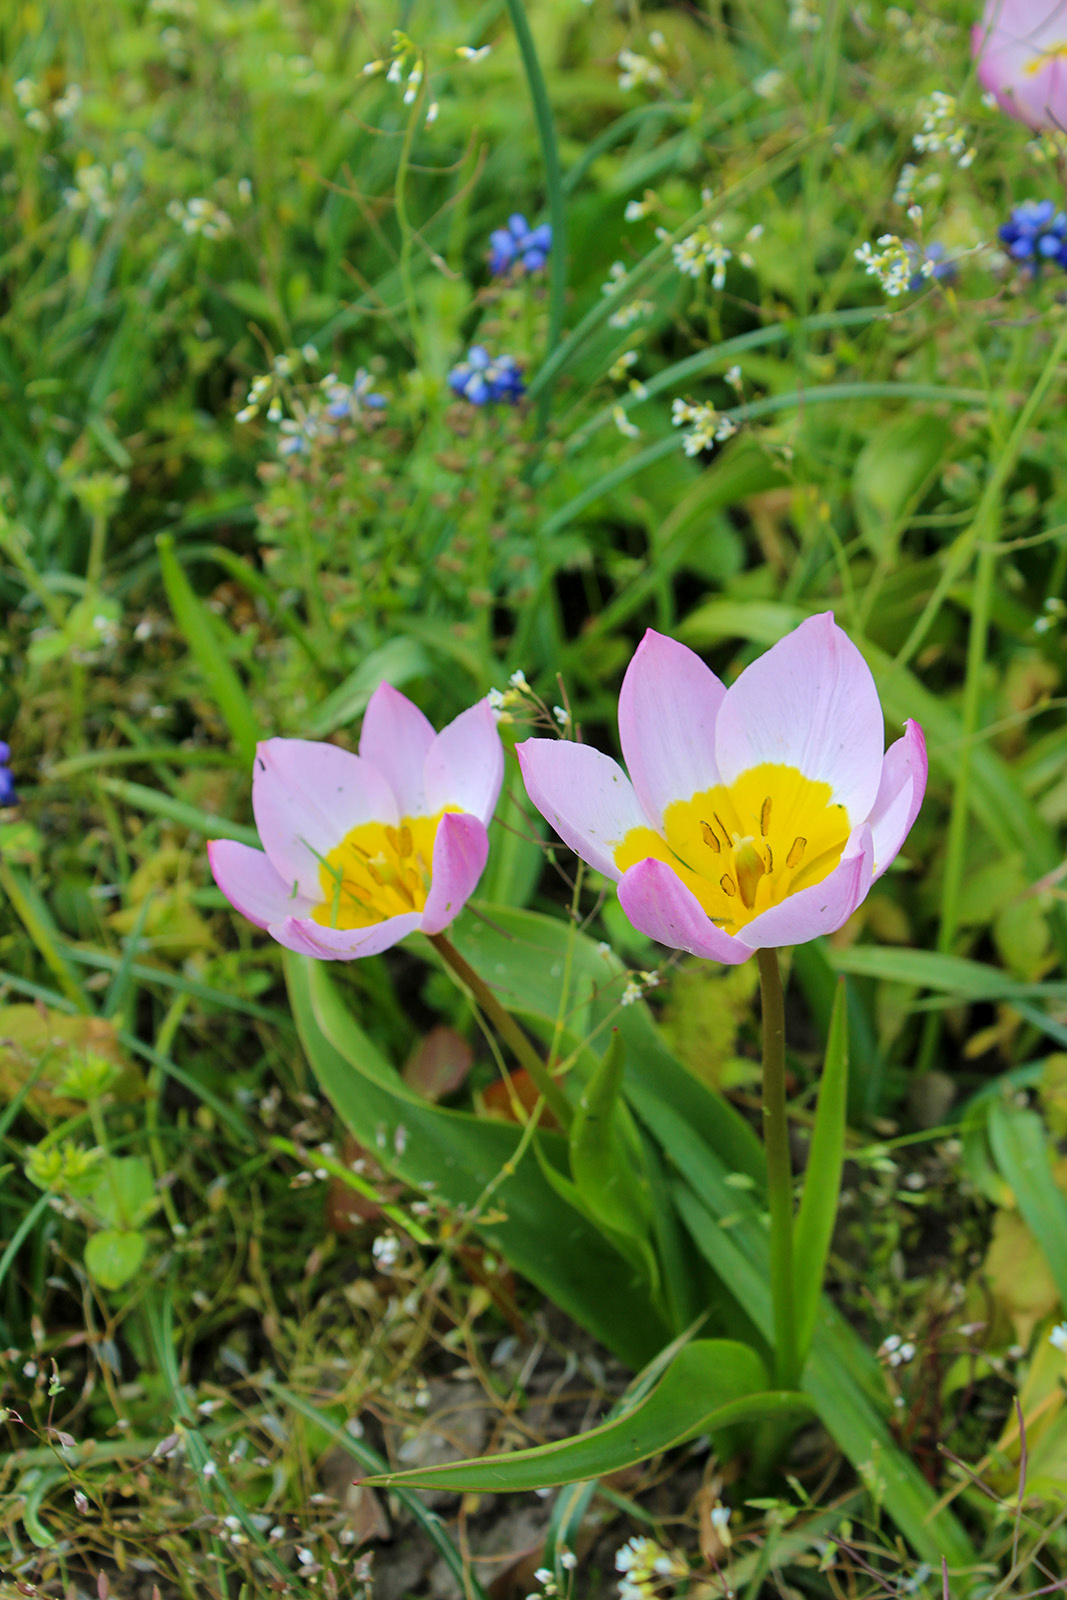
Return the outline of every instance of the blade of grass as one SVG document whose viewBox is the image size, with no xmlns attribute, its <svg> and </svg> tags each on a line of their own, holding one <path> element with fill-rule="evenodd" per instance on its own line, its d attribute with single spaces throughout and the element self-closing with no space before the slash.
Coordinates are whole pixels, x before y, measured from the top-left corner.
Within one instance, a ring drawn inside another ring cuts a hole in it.
<svg viewBox="0 0 1067 1600">
<path fill-rule="evenodd" d="M 848 1019 L 846 986 L 843 977 L 837 983 L 801 1201 L 794 1232 L 794 1305 L 797 1321 L 797 1347 L 802 1371 L 810 1347 L 827 1258 L 836 1219 L 845 1148 L 848 1083 Z"/>
<path fill-rule="evenodd" d="M 176 555 L 173 536 L 161 533 L 156 540 L 164 586 L 173 615 L 202 673 L 209 693 L 229 728 L 234 743 L 246 764 L 251 765 L 259 735 L 256 717 L 241 680 L 219 641 L 220 624 L 208 612 L 194 592 Z"/>
<path fill-rule="evenodd" d="M 547 87 L 526 13 L 524 0 L 505 0 L 520 52 L 535 116 L 544 165 L 550 223 L 552 227 L 552 247 L 549 259 L 549 314 L 545 350 L 546 361 L 550 361 L 558 348 L 562 332 L 567 282 L 567 224 L 566 201 L 553 114 Z M 541 384 L 538 400 L 538 430 L 542 435 L 547 428 L 555 376 Z"/>
<path fill-rule="evenodd" d="M 1043 1253 L 1053 1277 L 1063 1306 L 1067 1308 L 1067 1203 L 1054 1180 L 1051 1167 L 1049 1138 L 1043 1121 L 1036 1112 L 996 1102 L 989 1108 L 988 1121 L 990 1143 L 998 1168 L 1014 1194 L 1020 1211 Z"/>
<path fill-rule="evenodd" d="M 159 817 L 207 838 L 229 839 L 258 847 L 260 842 L 255 829 L 234 823 L 227 819 L 201 810 L 185 802 L 176 800 L 144 785 L 117 778 L 102 777 L 99 784 L 106 792 L 136 810 Z"/>
</svg>

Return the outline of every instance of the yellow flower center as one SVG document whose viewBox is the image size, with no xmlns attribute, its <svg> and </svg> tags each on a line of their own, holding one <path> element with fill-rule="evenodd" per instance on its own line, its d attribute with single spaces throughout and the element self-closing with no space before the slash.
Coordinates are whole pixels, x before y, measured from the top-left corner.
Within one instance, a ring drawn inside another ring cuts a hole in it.
<svg viewBox="0 0 1067 1600">
<path fill-rule="evenodd" d="M 825 878 L 839 863 L 850 829 L 846 807 L 830 802 L 831 785 L 808 778 L 791 766 L 765 763 L 743 772 L 730 786 L 720 785 L 669 805 L 664 812 L 663 836 L 650 827 L 632 828 L 614 850 L 615 863 L 622 872 L 649 856 L 668 863 L 696 897 L 710 919 L 729 932 L 735 932 L 772 906 Z"/>
<path fill-rule="evenodd" d="M 1029 75 L 1035 75 L 1057 59 L 1067 58 L 1067 41 L 1049 47 L 1034 56 L 1032 60 L 1026 62 L 1024 70 Z"/>
<path fill-rule="evenodd" d="M 405 818 L 395 827 L 373 821 L 355 826 L 333 850 L 320 860 L 320 882 L 324 899 L 311 913 L 313 921 L 340 930 L 367 927 L 397 915 L 423 910 L 430 886 L 434 840 L 443 811 L 429 817 Z"/>
</svg>

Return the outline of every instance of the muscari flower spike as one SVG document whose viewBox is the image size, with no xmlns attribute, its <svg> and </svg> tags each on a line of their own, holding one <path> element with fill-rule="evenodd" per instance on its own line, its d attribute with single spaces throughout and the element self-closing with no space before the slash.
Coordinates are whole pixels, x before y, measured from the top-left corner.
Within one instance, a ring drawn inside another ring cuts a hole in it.
<svg viewBox="0 0 1067 1600">
<path fill-rule="evenodd" d="M 1012 209 L 1010 220 L 999 228 L 998 234 L 1014 260 L 1032 263 L 1035 273 L 1046 260 L 1067 268 L 1067 215 L 1055 209 L 1053 200 L 1026 200 Z"/>
<path fill-rule="evenodd" d="M 494 276 L 503 276 L 516 265 L 529 274 L 544 268 L 552 243 L 551 225 L 543 224 L 531 229 L 524 215 L 516 213 L 509 217 L 505 228 L 494 230 L 490 235 L 489 271 Z"/>
<path fill-rule="evenodd" d="M 0 807 L 6 807 L 18 803 L 18 797 L 13 776 L 8 766 L 11 754 L 10 747 L 5 741 L 0 740 Z"/>
<path fill-rule="evenodd" d="M 505 355 L 491 358 L 483 345 L 472 345 L 469 351 L 467 359 L 453 367 L 448 375 L 448 383 L 454 392 L 478 407 L 491 403 L 516 404 L 526 390 L 521 369 L 510 355 Z"/>
<path fill-rule="evenodd" d="M 1067 37 L 1062 0 L 986 0 L 982 21 L 974 26 L 972 33 L 972 53 L 977 61 L 977 76 L 985 89 L 992 92 L 1002 110 L 1033 129 L 1061 130 L 1067 123 Z"/>
<path fill-rule="evenodd" d="M 914 821 L 925 790 L 927 763 L 922 730 L 909 719 L 903 736 L 885 753 L 883 716 L 873 678 L 859 651 L 827 612 L 809 619 L 747 667 L 728 690 L 687 647 L 649 629 L 625 674 L 619 701 L 620 740 L 630 776 L 612 759 L 588 746 L 563 740 L 527 739 L 517 750 L 529 798 L 581 859 L 617 883 L 621 908 L 636 929 L 665 945 L 728 964 L 744 963 L 757 949 L 799 944 L 840 928 L 897 855 Z"/>
<path fill-rule="evenodd" d="M 503 749 L 488 700 L 479 701 L 438 733 L 414 704 L 386 683 L 373 693 L 364 717 L 357 756 L 332 744 L 278 737 L 258 744 L 254 767 L 252 805 L 263 851 L 229 840 L 213 840 L 207 848 L 216 883 L 235 909 L 287 949 L 324 960 L 348 960 L 379 953 L 414 931 L 437 935 L 453 923 L 477 884 L 488 858 L 488 830 L 503 778 Z"/>
</svg>

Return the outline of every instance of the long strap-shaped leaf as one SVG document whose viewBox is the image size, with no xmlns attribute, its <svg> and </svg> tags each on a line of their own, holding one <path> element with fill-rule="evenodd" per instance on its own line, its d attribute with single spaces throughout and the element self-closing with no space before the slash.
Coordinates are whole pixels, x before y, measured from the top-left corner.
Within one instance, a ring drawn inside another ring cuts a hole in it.
<svg viewBox="0 0 1067 1600">
<path fill-rule="evenodd" d="M 795 1230 L 793 1254 L 794 1276 L 794 1306 L 797 1320 L 796 1343 L 802 1368 L 813 1335 L 827 1257 L 836 1218 L 844 1157 L 848 1082 L 848 1031 L 847 998 L 843 979 L 839 981 L 831 1017 L 827 1048 L 801 1202 Z"/>
<path fill-rule="evenodd" d="M 1020 1211 L 1045 1256 L 1063 1303 L 1067 1307 L 1067 1203 L 1052 1175 L 1048 1134 L 1037 1112 L 1012 1107 L 998 1102 L 990 1108 L 988 1125 L 993 1154 L 1002 1175 L 1014 1193 Z"/>
<path fill-rule="evenodd" d="M 729 1340 L 699 1340 L 683 1348 L 654 1389 L 623 1414 L 575 1437 L 502 1455 L 366 1478 L 365 1484 L 491 1492 L 527 1490 L 597 1478 L 638 1463 L 697 1436 L 735 1423 L 804 1412 L 811 1404 L 802 1395 L 767 1391 L 767 1370 L 751 1347 Z"/>
</svg>

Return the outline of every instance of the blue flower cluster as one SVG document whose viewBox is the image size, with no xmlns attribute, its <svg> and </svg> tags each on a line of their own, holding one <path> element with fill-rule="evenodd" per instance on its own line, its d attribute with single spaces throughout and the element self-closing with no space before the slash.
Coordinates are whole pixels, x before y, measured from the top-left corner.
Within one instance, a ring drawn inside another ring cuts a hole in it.
<svg viewBox="0 0 1067 1600">
<path fill-rule="evenodd" d="M 932 241 L 923 250 L 911 241 L 904 241 L 903 247 L 916 269 L 909 280 L 908 287 L 911 292 L 918 292 L 927 287 L 931 279 L 947 281 L 958 275 L 955 261 L 945 259 L 945 247 L 940 241 Z M 923 271 L 924 264 L 928 270 Z"/>
<path fill-rule="evenodd" d="M 526 391 L 521 369 L 510 354 L 491 358 L 483 345 L 472 345 L 466 360 L 453 367 L 448 375 L 448 384 L 454 392 L 478 407 L 493 403 L 515 404 Z"/>
<path fill-rule="evenodd" d="M 0 740 L 0 807 L 5 807 L 17 803 L 18 797 L 15 787 L 14 778 L 7 764 L 10 760 L 10 746 L 5 742 Z"/>
<path fill-rule="evenodd" d="M 371 391 L 372 377 L 363 367 L 356 371 L 351 384 L 335 383 L 327 390 L 326 416 L 334 420 L 357 420 L 364 409 L 377 410 L 384 409 L 387 403 L 385 396 Z"/>
<path fill-rule="evenodd" d="M 506 227 L 494 230 L 490 235 L 489 270 L 493 276 L 503 276 L 517 264 L 528 274 L 543 268 L 552 245 L 552 229 L 547 223 L 531 229 L 523 215 L 517 213 L 508 218 Z"/>
<path fill-rule="evenodd" d="M 1013 208 L 1009 221 L 999 228 L 999 236 L 1015 261 L 1031 261 L 1036 272 L 1045 261 L 1052 261 L 1067 269 L 1067 216 L 1055 209 L 1054 202 L 1048 199 L 1039 201 L 1028 200 Z"/>
</svg>

